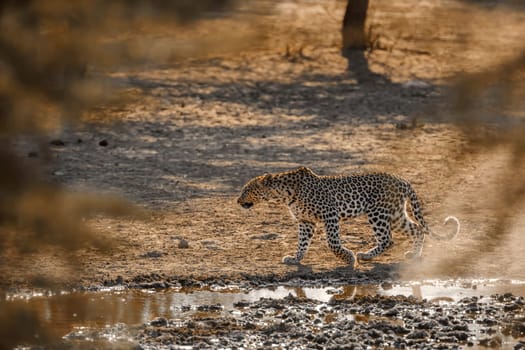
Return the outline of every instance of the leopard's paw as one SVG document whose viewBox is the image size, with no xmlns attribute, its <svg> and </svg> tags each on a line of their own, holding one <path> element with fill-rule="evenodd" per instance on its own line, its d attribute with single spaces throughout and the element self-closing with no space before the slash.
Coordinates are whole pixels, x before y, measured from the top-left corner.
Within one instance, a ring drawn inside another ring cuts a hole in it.
<svg viewBox="0 0 525 350">
<path fill-rule="evenodd" d="M 372 256 L 368 255 L 370 254 L 364 253 L 357 253 L 357 260 L 360 261 L 368 261 L 372 259 Z"/>
<path fill-rule="evenodd" d="M 298 259 L 294 257 L 290 256 L 284 256 L 282 260 L 283 263 L 289 265 L 296 265 L 300 263 Z"/>
<path fill-rule="evenodd" d="M 358 262 L 355 258 L 351 260 L 347 260 L 346 262 L 347 264 L 347 268 L 353 270 L 355 270 L 356 269 L 358 265 Z"/>
<path fill-rule="evenodd" d="M 422 258 L 421 254 L 417 254 L 411 251 L 409 251 L 404 254 L 406 255 L 404 255 L 407 260 L 415 260 L 422 259 Z"/>
</svg>

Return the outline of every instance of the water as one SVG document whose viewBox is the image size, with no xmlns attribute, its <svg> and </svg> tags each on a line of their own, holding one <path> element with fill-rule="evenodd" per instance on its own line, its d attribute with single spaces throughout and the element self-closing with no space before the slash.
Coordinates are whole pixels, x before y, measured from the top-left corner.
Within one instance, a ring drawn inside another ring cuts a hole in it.
<svg viewBox="0 0 525 350">
<path fill-rule="evenodd" d="M 6 300 L 9 305 L 14 307 L 19 306 L 34 312 L 41 325 L 49 334 L 50 339 L 58 341 L 65 336 L 70 341 L 133 342 L 133 327 L 146 323 L 157 317 L 163 317 L 167 319 L 184 318 L 203 312 L 226 313 L 235 309 L 235 304 L 242 301 L 252 302 L 265 298 L 283 298 L 289 295 L 304 297 L 328 303 L 332 298 L 349 300 L 359 295 L 373 295 L 378 294 L 387 296 L 398 295 L 410 296 L 435 302 L 452 302 L 468 296 L 485 296 L 497 293 L 511 293 L 525 297 L 525 281 L 470 280 L 472 281 L 430 281 L 397 285 L 352 285 L 339 287 L 309 288 L 280 286 L 275 288 L 266 288 L 243 291 L 233 286 L 228 288 L 213 287 L 203 290 L 170 289 L 153 291 L 147 290 L 109 289 L 97 292 L 79 292 L 50 295 L 35 293 L 7 295 Z M 38 344 L 38 340 L 33 337 L 25 342 L 29 344 Z"/>
</svg>

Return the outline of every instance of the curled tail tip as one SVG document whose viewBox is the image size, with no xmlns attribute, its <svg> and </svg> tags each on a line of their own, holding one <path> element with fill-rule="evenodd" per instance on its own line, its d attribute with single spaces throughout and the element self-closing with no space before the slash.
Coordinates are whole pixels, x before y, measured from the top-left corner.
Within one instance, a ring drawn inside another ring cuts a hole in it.
<svg viewBox="0 0 525 350">
<path fill-rule="evenodd" d="M 454 216 L 447 216 L 444 221 L 444 224 L 451 220 L 455 222 L 457 226 L 455 233 L 451 235 L 448 239 L 452 239 L 456 237 L 458 234 L 460 230 L 461 224 L 460 226 L 460 221 Z"/>
<path fill-rule="evenodd" d="M 458 221 L 457 217 L 453 216 L 447 216 L 444 221 L 445 225 L 448 221 L 452 220 L 455 221 L 459 226 L 459 219 Z"/>
</svg>

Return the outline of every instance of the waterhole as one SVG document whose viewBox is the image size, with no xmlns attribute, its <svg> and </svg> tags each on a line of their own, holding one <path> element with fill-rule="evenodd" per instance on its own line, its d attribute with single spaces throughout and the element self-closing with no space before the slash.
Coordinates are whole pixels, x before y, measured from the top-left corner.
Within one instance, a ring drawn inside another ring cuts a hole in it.
<svg viewBox="0 0 525 350">
<path fill-rule="evenodd" d="M 133 329 L 156 318 L 175 319 L 186 319 L 211 314 L 235 313 L 237 309 L 263 298 L 280 299 L 290 296 L 312 299 L 326 304 L 333 300 L 350 300 L 356 296 L 371 295 L 393 296 L 398 295 L 411 296 L 436 303 L 451 303 L 467 297 L 509 293 L 520 296 L 525 296 L 525 281 L 473 280 L 469 281 L 430 281 L 397 285 L 351 285 L 336 287 L 300 287 L 282 286 L 249 290 L 242 290 L 235 286 L 225 287 L 212 286 L 204 289 L 182 289 L 144 290 L 112 288 L 93 292 L 65 292 L 56 294 L 32 292 L 6 295 L 6 305 L 19 306 L 36 314 L 39 323 L 46 332 L 49 342 L 70 341 L 78 341 L 124 343 L 133 343 Z M 23 341 L 23 345 L 39 345 L 39 335 L 37 329 L 34 334 Z"/>
</svg>

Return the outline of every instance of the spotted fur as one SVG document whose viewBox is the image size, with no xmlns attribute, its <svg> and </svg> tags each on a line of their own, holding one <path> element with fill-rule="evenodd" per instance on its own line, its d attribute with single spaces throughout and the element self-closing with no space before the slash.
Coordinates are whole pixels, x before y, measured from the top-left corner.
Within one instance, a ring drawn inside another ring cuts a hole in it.
<svg viewBox="0 0 525 350">
<path fill-rule="evenodd" d="M 450 220 L 455 221 L 457 226 L 455 232 L 448 236 L 440 236 L 433 233 L 429 228 L 422 215 L 420 203 L 417 196 L 409 182 L 392 174 L 382 173 L 369 173 L 344 176 L 318 176 L 308 168 L 302 167 L 295 170 L 273 174 L 267 174 L 253 178 L 244 186 L 237 201 L 241 206 L 247 209 L 262 201 L 275 201 L 286 205 L 299 224 L 298 245 L 296 255 L 283 257 L 283 262 L 287 264 L 297 264 L 302 260 L 310 244 L 317 223 L 323 223 L 326 232 L 328 246 L 334 254 L 353 268 L 356 260 L 352 251 L 342 246 L 340 236 L 340 220 L 366 215 L 375 235 L 377 245 L 366 252 L 357 254 L 358 260 L 370 260 L 392 246 L 392 231 L 399 231 L 409 236 L 413 242 L 413 251 L 407 252 L 406 257 L 421 257 L 425 234 L 428 234 L 438 239 L 452 239 L 459 233 L 460 225 L 457 218 L 450 216 L 445 219 L 445 223 Z M 410 205 L 413 219 L 407 213 L 407 201 Z"/>
</svg>

